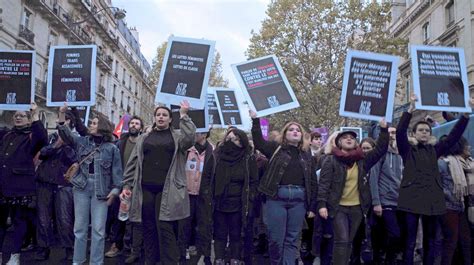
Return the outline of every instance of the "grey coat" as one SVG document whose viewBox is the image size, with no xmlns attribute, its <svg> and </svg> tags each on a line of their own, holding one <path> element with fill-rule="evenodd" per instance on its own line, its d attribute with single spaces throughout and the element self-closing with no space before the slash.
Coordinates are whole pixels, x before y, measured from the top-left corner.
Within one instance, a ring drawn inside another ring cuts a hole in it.
<svg viewBox="0 0 474 265">
<path fill-rule="evenodd" d="M 165 182 L 163 190 L 159 216 L 159 220 L 166 221 L 173 221 L 187 218 L 190 214 L 189 198 L 186 186 L 187 181 L 185 171 L 185 167 L 187 156 L 187 150 L 194 145 L 196 127 L 189 117 L 186 116 L 180 119 L 180 131 L 171 130 L 173 139 L 175 144 L 175 149 L 172 161 Z M 142 212 L 143 194 L 141 182 L 142 181 L 143 151 L 143 146 L 144 140 L 150 134 L 146 133 L 138 137 L 136 145 L 131 154 L 124 171 L 124 188 L 128 188 L 132 191 L 131 206 L 129 216 L 129 220 L 133 222 L 142 222 Z"/>
</svg>

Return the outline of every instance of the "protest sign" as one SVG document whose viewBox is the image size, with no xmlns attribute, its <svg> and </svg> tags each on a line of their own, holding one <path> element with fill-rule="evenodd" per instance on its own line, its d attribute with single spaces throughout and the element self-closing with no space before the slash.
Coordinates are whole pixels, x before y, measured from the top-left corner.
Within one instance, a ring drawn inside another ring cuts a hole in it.
<svg viewBox="0 0 474 265">
<path fill-rule="evenodd" d="M 34 82 L 35 51 L 9 50 L 0 50 L 0 110 L 22 110 L 26 111 L 30 109 L 30 105 L 34 100 L 35 95 Z"/>
<path fill-rule="evenodd" d="M 196 127 L 196 132 L 200 133 L 209 131 L 209 120 L 208 109 L 207 107 L 204 109 L 189 109 L 187 114 L 195 125 Z M 172 112 L 172 126 L 175 130 L 180 129 L 179 123 L 180 119 L 180 113 L 179 115 L 180 106 L 172 105 L 170 106 L 169 106 Z"/>
<path fill-rule="evenodd" d="M 215 95 L 215 91 L 208 90 L 207 98 L 208 104 L 209 124 L 214 128 L 221 128 L 223 124 L 221 112 L 220 114 L 216 101 Z"/>
<path fill-rule="evenodd" d="M 351 131 L 355 132 L 357 135 L 357 140 L 360 144 L 361 139 L 362 140 L 364 135 L 363 134 L 362 128 L 358 127 L 340 127 L 340 132 Z"/>
<path fill-rule="evenodd" d="M 223 88 L 215 88 L 216 98 L 216 102 L 223 119 L 223 128 L 226 128 L 230 126 L 239 126 L 243 125 L 242 116 L 241 118 L 240 110 L 235 91 L 233 89 Z"/>
<path fill-rule="evenodd" d="M 198 109 L 204 109 L 207 95 L 207 89 L 211 68 L 213 62 L 215 41 L 175 37 L 171 36 L 168 40 L 168 44 L 162 65 L 155 101 L 155 103 L 162 102 L 166 102 L 169 104 L 179 105 L 181 101 L 186 100 L 190 103 L 191 107 Z"/>
<path fill-rule="evenodd" d="M 233 70 L 236 77 L 244 94 L 248 100 L 250 107 L 256 111 L 257 117 L 260 117 L 299 107 L 299 103 L 290 85 L 276 56 L 271 55 L 232 65 Z"/>
<path fill-rule="evenodd" d="M 387 122 L 392 122 L 394 99 L 396 84 L 398 63 L 399 59 L 395 56 L 350 50 L 347 54 L 345 65 L 343 83 L 343 87 L 339 112 L 340 116 L 379 121 L 381 118 L 385 118 Z"/>
<path fill-rule="evenodd" d="M 464 52 L 463 48 L 445 47 L 421 46 L 411 46 L 411 57 L 414 93 L 420 98 L 416 103 L 416 109 L 458 112 L 471 112 L 469 105 L 469 89 Z"/>
<path fill-rule="evenodd" d="M 95 104 L 96 96 L 96 53 L 97 47 L 94 45 L 73 45 L 69 46 L 54 46 L 50 48 L 50 58 L 48 66 L 47 99 L 47 106 L 54 107 L 62 106 L 64 102 L 68 102 L 68 106 L 91 106 Z"/>
</svg>

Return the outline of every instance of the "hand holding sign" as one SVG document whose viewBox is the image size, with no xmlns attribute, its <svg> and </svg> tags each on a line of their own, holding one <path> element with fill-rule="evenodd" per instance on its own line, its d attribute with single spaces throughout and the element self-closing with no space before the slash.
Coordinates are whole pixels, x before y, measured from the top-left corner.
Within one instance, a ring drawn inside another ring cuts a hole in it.
<svg viewBox="0 0 474 265">
<path fill-rule="evenodd" d="M 30 109 L 32 120 L 33 121 L 38 121 L 39 119 L 39 115 L 37 109 L 38 107 L 36 103 L 35 102 L 31 102 Z"/>
<path fill-rule="evenodd" d="M 257 115 L 255 111 L 251 110 L 249 110 L 249 114 L 251 118 L 252 119 L 256 119 L 257 117 Z"/>
<path fill-rule="evenodd" d="M 382 128 L 387 128 L 387 123 L 385 119 L 386 118 L 382 118 L 379 123 L 379 126 Z"/>
<path fill-rule="evenodd" d="M 187 100 L 183 100 L 180 104 L 180 108 L 179 113 L 180 111 L 180 116 L 181 118 L 187 115 L 188 111 L 189 111 L 190 105 L 188 101 Z"/>
<path fill-rule="evenodd" d="M 416 108 L 416 106 L 415 105 L 418 100 L 418 97 L 416 95 L 412 93 L 410 96 L 410 105 L 407 111 L 408 113 L 412 113 Z"/>
</svg>

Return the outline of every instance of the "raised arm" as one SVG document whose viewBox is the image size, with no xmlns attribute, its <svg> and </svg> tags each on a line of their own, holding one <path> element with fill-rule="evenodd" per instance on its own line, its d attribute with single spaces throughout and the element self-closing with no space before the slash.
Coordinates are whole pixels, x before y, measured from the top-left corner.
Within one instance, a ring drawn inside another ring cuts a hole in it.
<svg viewBox="0 0 474 265">
<path fill-rule="evenodd" d="M 86 136 L 88 133 L 88 129 L 82 121 L 79 113 L 76 107 L 72 107 L 71 110 L 75 120 L 75 128 L 77 132 L 78 132 L 80 136 Z"/>
<path fill-rule="evenodd" d="M 80 136 L 75 135 L 71 130 L 65 123 L 65 114 L 67 110 L 67 105 L 65 102 L 64 105 L 59 108 L 58 119 L 58 133 L 65 143 L 71 146 L 75 147 L 77 144 L 78 140 Z"/>
<path fill-rule="evenodd" d="M 39 117 L 36 103 L 32 102 L 31 105 L 31 113 L 32 117 L 31 132 L 32 130 L 31 138 L 31 142 L 33 149 L 32 148 L 33 153 L 32 154 L 34 155 L 41 150 L 41 148 L 47 145 L 48 141 L 48 136 L 47 131 L 44 126 L 42 122 L 39 119 Z"/>
<path fill-rule="evenodd" d="M 259 150 L 262 154 L 263 153 L 269 160 L 278 146 L 278 142 L 273 142 L 267 141 L 264 139 L 261 131 L 260 122 L 259 118 L 257 118 L 255 112 L 251 110 L 250 112 L 250 116 L 252 119 L 252 130 L 251 128 L 252 138 L 254 143 L 255 149 Z"/>
<path fill-rule="evenodd" d="M 189 109 L 189 104 L 185 99 L 182 103 L 181 101 L 181 107 L 179 111 L 180 115 L 180 125 L 181 137 L 179 141 L 179 147 L 182 152 L 187 152 L 187 150 L 193 146 L 195 142 L 195 139 L 196 127 L 190 118 L 187 114 L 187 113 Z"/>
<path fill-rule="evenodd" d="M 364 164 L 366 172 L 369 172 L 370 169 L 387 153 L 389 141 L 388 131 L 387 124 L 383 118 L 380 122 L 380 128 L 381 128 L 379 137 L 378 137 L 375 148 L 367 154 L 365 158 L 364 157 L 365 162 Z"/>
</svg>

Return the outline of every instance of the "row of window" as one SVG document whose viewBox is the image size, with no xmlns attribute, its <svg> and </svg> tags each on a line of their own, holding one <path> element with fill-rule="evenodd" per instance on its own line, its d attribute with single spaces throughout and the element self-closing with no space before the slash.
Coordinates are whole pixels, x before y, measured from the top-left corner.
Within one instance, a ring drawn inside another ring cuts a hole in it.
<svg viewBox="0 0 474 265">
<path fill-rule="evenodd" d="M 454 0 L 448 3 L 445 7 L 446 21 L 446 27 L 450 27 L 454 22 L 455 21 L 454 4 Z M 431 31 L 430 22 L 428 21 L 422 26 L 423 42 L 426 43 L 430 40 Z"/>
</svg>

